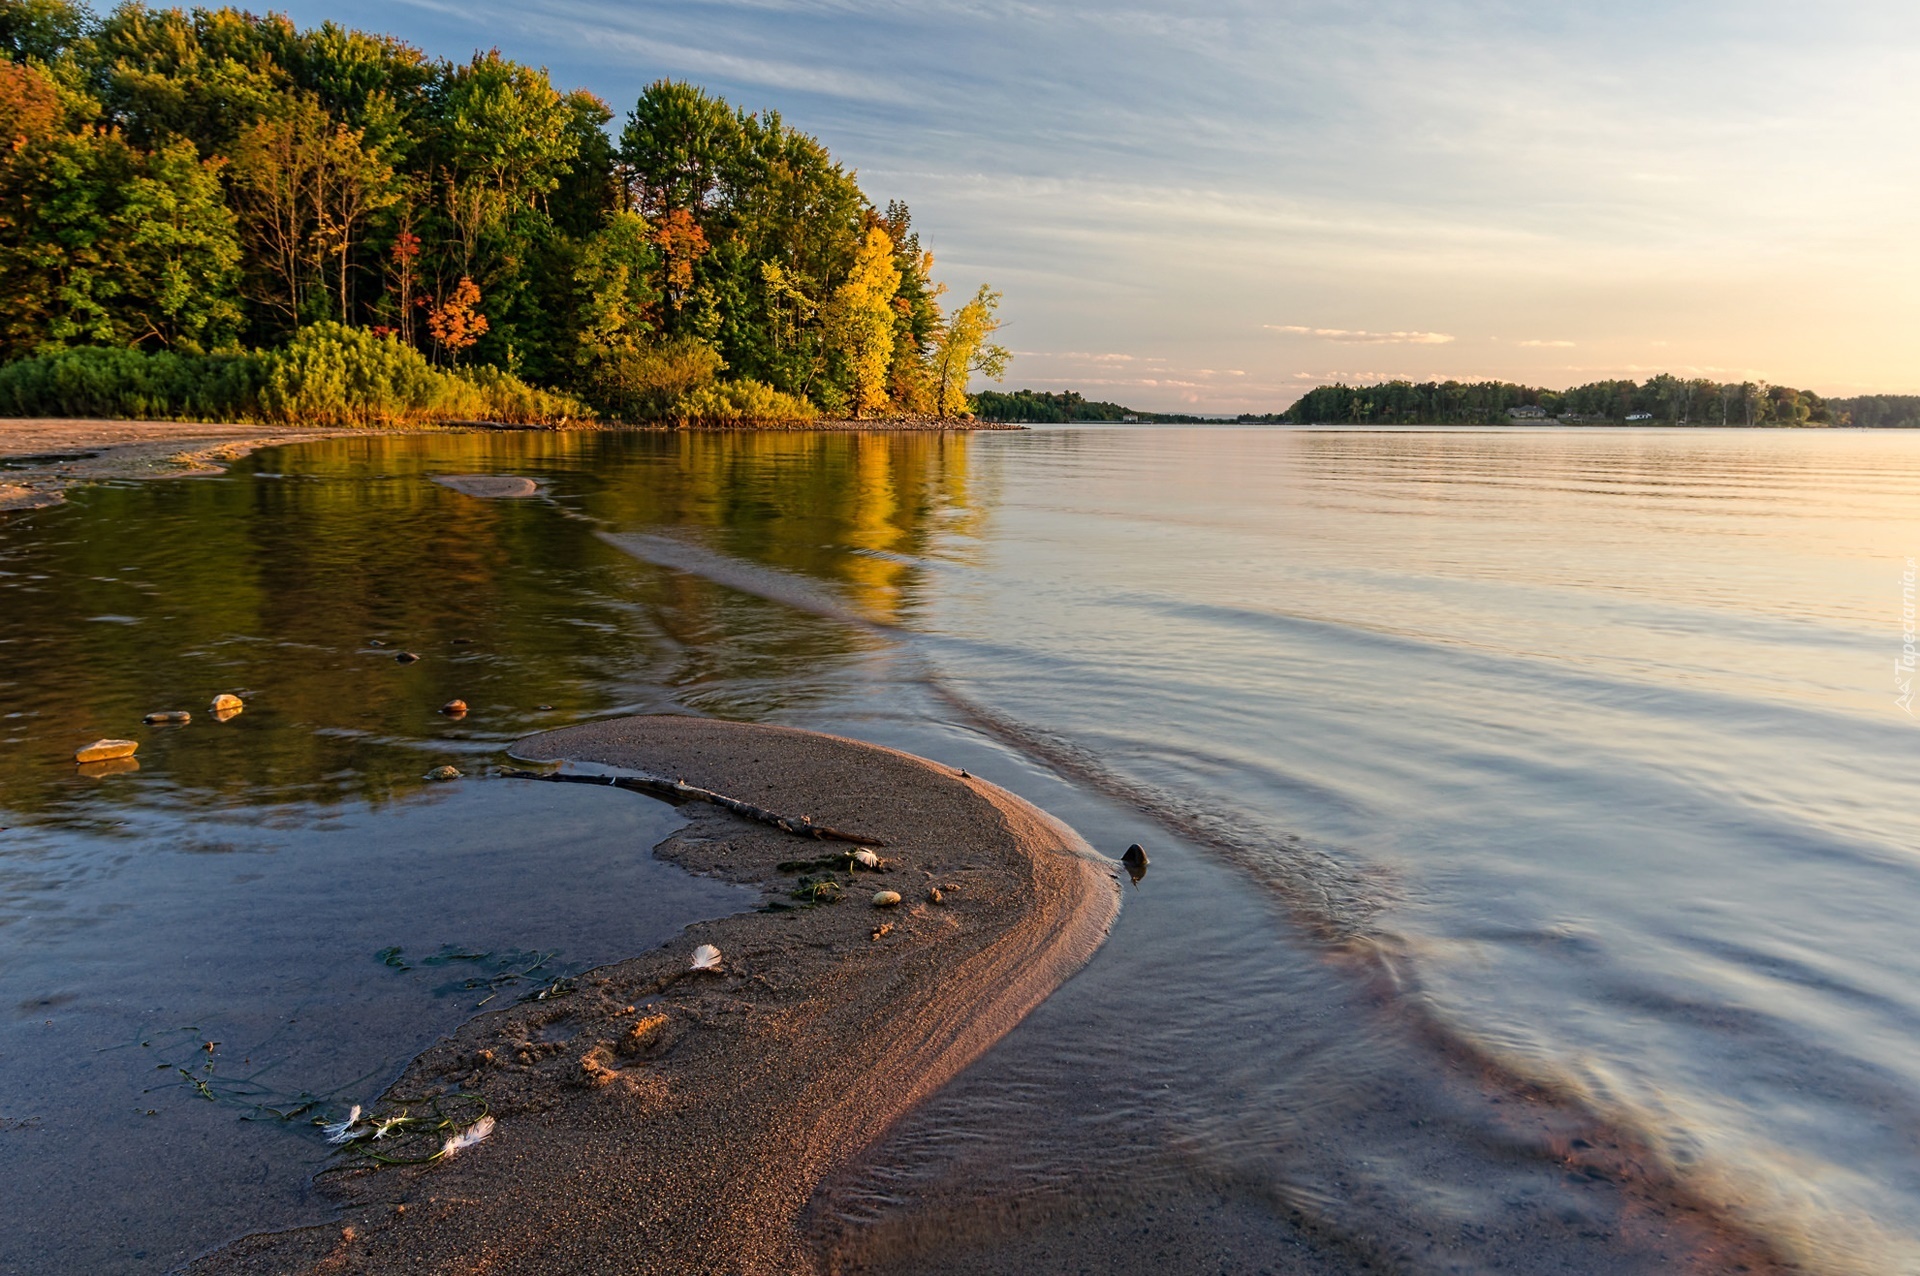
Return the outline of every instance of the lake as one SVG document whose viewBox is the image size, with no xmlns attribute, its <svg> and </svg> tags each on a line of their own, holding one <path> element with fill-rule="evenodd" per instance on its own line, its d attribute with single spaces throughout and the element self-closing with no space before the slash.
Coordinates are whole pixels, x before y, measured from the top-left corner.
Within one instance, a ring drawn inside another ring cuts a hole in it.
<svg viewBox="0 0 1920 1276">
<path fill-rule="evenodd" d="M 674 710 L 832 730 L 961 764 L 1056 812 L 1111 855 L 1142 841 L 1154 860 L 1095 961 L 966 1075 L 824 1188 L 810 1217 L 824 1245 L 877 1266 L 1052 1269 L 1059 1237 L 1151 1236 L 1172 1265 L 1254 1270 L 1281 1246 L 1415 1269 L 1481 1268 L 1496 1254 L 1587 1255 L 1654 1270 L 1669 1225 L 1746 1234 L 1817 1271 L 1920 1271 L 1920 805 L 1912 797 L 1920 729 L 1900 686 L 1920 528 L 1920 438 L 1906 433 L 1616 430 L 1325 430 L 1127 427 L 965 435 L 508 434 L 351 438 L 259 453 L 221 478 L 100 487 L 0 527 L 0 1169 L 17 1225 L 0 1239 L 0 1269 L 160 1270 L 242 1231 L 316 1216 L 305 1181 L 326 1155 L 299 1104 L 361 1103 L 485 997 L 524 995 L 751 901 L 640 857 L 679 817 L 632 795 L 489 777 L 518 735 L 602 716 Z M 541 499 L 486 502 L 448 491 L 430 476 L 480 471 L 542 479 Z M 78 775 L 71 750 L 98 735 L 141 739 L 138 771 Z M 217 691 L 243 694 L 247 711 L 225 723 L 200 713 Z M 194 709 L 185 728 L 140 727 L 142 713 Z M 422 778 L 443 762 L 470 773 L 454 785 Z"/>
</svg>

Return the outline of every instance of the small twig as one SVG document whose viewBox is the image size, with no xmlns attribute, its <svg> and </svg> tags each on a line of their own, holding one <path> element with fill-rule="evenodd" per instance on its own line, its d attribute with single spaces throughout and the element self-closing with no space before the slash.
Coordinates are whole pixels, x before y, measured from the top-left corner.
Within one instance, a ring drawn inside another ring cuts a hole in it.
<svg viewBox="0 0 1920 1276">
<path fill-rule="evenodd" d="M 678 804 L 687 801 L 702 801 L 718 806 L 742 817 L 773 826 L 796 836 L 873 846 L 887 846 L 884 840 L 850 833 L 813 822 L 809 816 L 787 817 L 714 791 L 657 776 L 592 776 L 556 773 L 541 773 L 503 767 L 502 774 L 515 778 L 612 786 L 640 792 Z"/>
</svg>

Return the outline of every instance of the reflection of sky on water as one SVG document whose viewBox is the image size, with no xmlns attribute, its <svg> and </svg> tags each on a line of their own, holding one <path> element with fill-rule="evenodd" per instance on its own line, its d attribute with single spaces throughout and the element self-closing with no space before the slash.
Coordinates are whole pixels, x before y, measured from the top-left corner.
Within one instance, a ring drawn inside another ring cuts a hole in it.
<svg viewBox="0 0 1920 1276">
<path fill-rule="evenodd" d="M 1339 901 L 1405 987 L 1472 1047 L 1586 1097 L 1749 1218 L 1870 1267 L 1920 1234 L 1920 1077 L 1912 1067 L 1920 981 L 1903 923 L 1914 905 L 1913 725 L 1892 707 L 1899 565 L 1920 546 L 1913 439 L 1849 434 L 1067 430 L 1015 435 L 511 435 L 355 439 L 272 453 L 224 480 L 110 489 L 0 524 L 0 639 L 10 679 L 0 745 L 0 958 L 141 863 L 287 862 L 287 852 L 189 855 L 266 836 L 284 814 L 320 846 L 330 825 L 377 831 L 447 807 L 417 777 L 443 759 L 472 770 L 527 730 L 662 707 L 826 727 L 958 760 L 1069 815 L 1109 853 L 1146 840 L 1156 863 L 1108 951 L 977 1075 L 1009 1084 L 943 1113 L 993 1149 L 1011 1132 L 1048 1131 L 1021 1156 L 969 1163 L 961 1179 L 1018 1189 L 1020 1172 L 1071 1184 L 1077 1167 L 1117 1156 L 1177 1199 L 1205 1174 L 1369 1183 L 1382 1218 L 1412 1209 L 1405 1174 L 1451 1174 L 1500 1206 L 1459 1111 L 1450 1156 L 1312 1121 L 1379 1092 L 1420 1108 L 1426 1056 L 1377 1024 L 1338 1031 L 1346 1003 L 1297 940 L 1314 892 Z M 1083 1027 L 1124 1020 L 1128 979 L 1153 981 L 1138 1045 L 1176 1061 L 1150 1137 L 1113 1146 L 1109 1118 L 1049 1100 L 1046 1080 L 1107 1053 Z M 490 504 L 445 491 L 425 476 L 493 470 L 546 478 L 552 499 Z M 139 772 L 84 780 L 66 759 L 81 740 L 119 733 L 142 739 Z M 134 725 L 153 708 L 201 708 L 220 689 L 248 695 L 240 718 L 164 731 Z M 693 571 L 662 569 L 619 551 L 600 532 L 672 538 Z M 702 577 L 722 572 L 817 592 L 833 605 L 809 610 Z M 1232 1041 L 1182 1007 L 1230 1006 Z M 990 718 L 1033 741 L 1025 756 L 979 730 Z M 942 1182 L 909 1138 L 901 1172 Z M 1278 885 L 1294 914 L 1277 916 L 1250 880 Z M 1221 1158 L 1196 1168 L 1168 1151 L 1202 1144 Z M 433 712 L 455 695 L 474 706 L 458 723 Z M 835 605 L 906 635 L 835 621 Z M 1374 1227 L 1358 1204 L 1328 1226 Z M 1210 849 L 1153 831 L 1156 816 Z"/>
</svg>

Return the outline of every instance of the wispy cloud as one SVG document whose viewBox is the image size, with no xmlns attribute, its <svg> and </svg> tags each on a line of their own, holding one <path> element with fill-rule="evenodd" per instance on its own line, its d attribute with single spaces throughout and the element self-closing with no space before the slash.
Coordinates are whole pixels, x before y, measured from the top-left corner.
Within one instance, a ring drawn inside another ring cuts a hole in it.
<svg viewBox="0 0 1920 1276">
<path fill-rule="evenodd" d="M 1528 339 L 1517 343 L 1520 347 L 1535 348 L 1572 348 L 1577 344 L 1569 340 L 1554 340 Z"/>
<path fill-rule="evenodd" d="M 1452 343 L 1456 337 L 1445 333 L 1421 331 L 1397 331 L 1385 332 L 1268 324 L 1263 326 L 1269 330 L 1347 344 L 1393 344 L 1440 345 Z"/>
</svg>

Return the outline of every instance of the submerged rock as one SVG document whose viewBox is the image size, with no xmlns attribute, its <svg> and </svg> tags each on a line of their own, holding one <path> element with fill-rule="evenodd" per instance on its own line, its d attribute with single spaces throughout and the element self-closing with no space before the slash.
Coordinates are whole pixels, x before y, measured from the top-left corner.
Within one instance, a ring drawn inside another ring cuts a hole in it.
<svg viewBox="0 0 1920 1276">
<path fill-rule="evenodd" d="M 116 739 L 99 739 L 75 751 L 74 761 L 80 764 L 95 763 L 131 757 L 139 747 L 138 742 Z"/>
<path fill-rule="evenodd" d="M 150 725 L 163 724 L 185 724 L 191 722 L 191 713 L 187 711 L 158 711 L 146 714 L 143 718 L 143 723 Z"/>
<path fill-rule="evenodd" d="M 434 482 L 468 496 L 484 499 L 523 499 L 538 496 L 541 488 L 536 481 L 522 476 L 498 475 L 433 475 Z"/>
<path fill-rule="evenodd" d="M 448 781 L 463 778 L 463 773 L 451 765 L 443 765 L 434 768 L 427 772 L 424 778 L 436 781 Z"/>
<path fill-rule="evenodd" d="M 404 664 L 408 664 L 416 662 L 422 658 L 418 654 L 407 651 L 403 651 L 396 654 L 394 658 L 397 663 Z"/>
</svg>

